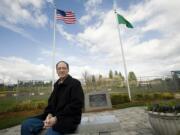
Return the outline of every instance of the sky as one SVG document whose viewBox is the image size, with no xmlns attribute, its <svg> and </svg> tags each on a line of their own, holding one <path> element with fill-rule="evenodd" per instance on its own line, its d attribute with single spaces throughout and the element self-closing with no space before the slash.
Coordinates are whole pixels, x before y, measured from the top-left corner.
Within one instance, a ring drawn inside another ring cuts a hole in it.
<svg viewBox="0 0 180 135">
<path fill-rule="evenodd" d="M 0 81 L 11 83 L 15 82 L 18 80 L 52 80 L 52 59 L 54 7 L 66 11 L 71 10 L 75 13 L 77 21 L 76 24 L 66 24 L 60 20 L 56 20 L 56 48 L 55 63 L 61 60 L 67 61 L 70 66 L 70 74 L 76 78 L 82 78 L 82 74 L 86 71 L 91 75 L 97 75 L 107 76 L 110 69 L 114 71 L 116 70 L 124 75 L 124 70 L 118 32 L 118 27 L 120 30 L 122 43 L 123 45 L 127 68 L 128 72 L 133 71 L 137 77 L 146 76 L 160 76 L 169 75 L 171 70 L 180 70 L 180 13 L 179 15 L 180 0 L 175 0 L 171 1 L 167 0 L 116 0 L 117 12 L 125 17 L 135 27 L 131 30 L 124 25 L 117 26 L 115 15 L 113 9 L 113 0 L 37 0 L 1 0 L 0 7 Z"/>
</svg>

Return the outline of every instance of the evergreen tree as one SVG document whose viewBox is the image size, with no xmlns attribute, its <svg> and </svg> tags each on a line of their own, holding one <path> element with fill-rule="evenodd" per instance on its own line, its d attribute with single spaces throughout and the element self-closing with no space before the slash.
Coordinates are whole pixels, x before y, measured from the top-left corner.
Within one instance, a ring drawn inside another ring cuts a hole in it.
<svg viewBox="0 0 180 135">
<path fill-rule="evenodd" d="M 118 74 L 121 80 L 124 81 L 125 80 L 124 77 L 121 73 L 120 71 L 119 74 Z"/>
<path fill-rule="evenodd" d="M 130 85 L 135 86 L 137 85 L 137 79 L 135 74 L 133 71 L 129 72 L 128 77 L 128 78 Z"/>
<path fill-rule="evenodd" d="M 118 73 L 116 69 L 114 74 L 116 75 L 114 76 L 118 76 Z"/>
<path fill-rule="evenodd" d="M 132 71 L 130 73 L 129 71 L 128 77 L 129 81 L 133 80 L 137 80 L 135 73 Z"/>
<path fill-rule="evenodd" d="M 95 75 L 92 75 L 92 83 L 95 84 L 96 82 Z"/>
<path fill-rule="evenodd" d="M 102 78 L 102 75 L 100 73 L 99 75 L 99 80 L 103 79 Z"/>
<path fill-rule="evenodd" d="M 111 69 L 109 72 L 109 78 L 112 79 L 113 79 L 113 73 Z"/>
</svg>

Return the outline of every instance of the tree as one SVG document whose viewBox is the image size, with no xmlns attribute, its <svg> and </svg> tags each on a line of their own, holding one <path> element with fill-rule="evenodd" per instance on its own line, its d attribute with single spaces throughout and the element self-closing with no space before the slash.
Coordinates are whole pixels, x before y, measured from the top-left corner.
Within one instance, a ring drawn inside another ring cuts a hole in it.
<svg viewBox="0 0 180 135">
<path fill-rule="evenodd" d="M 113 79 L 113 73 L 111 69 L 109 72 L 109 78 L 112 79 Z"/>
<path fill-rule="evenodd" d="M 114 74 L 116 75 L 114 76 L 118 76 L 118 73 L 116 69 Z"/>
<path fill-rule="evenodd" d="M 119 74 L 118 74 L 122 81 L 124 81 L 125 80 L 123 75 L 122 75 L 120 71 Z"/>
<path fill-rule="evenodd" d="M 180 89 L 180 71 L 171 71 L 172 73 L 172 77 L 175 84 L 176 90 Z"/>
<path fill-rule="evenodd" d="M 120 71 L 118 74 L 118 75 L 120 79 L 120 82 L 122 87 L 125 86 L 125 81 L 124 83 L 125 79 L 124 77 L 121 73 Z"/>
<path fill-rule="evenodd" d="M 95 84 L 96 82 L 95 75 L 92 75 L 92 83 Z"/>
<path fill-rule="evenodd" d="M 96 80 L 95 75 L 92 75 L 92 85 L 95 90 L 96 90 Z"/>
<path fill-rule="evenodd" d="M 92 86 L 92 81 L 91 77 L 87 71 L 86 70 L 83 74 L 82 72 L 82 75 L 84 79 L 87 90 L 90 90 Z"/>
<path fill-rule="evenodd" d="M 129 72 L 128 76 L 129 84 L 132 86 L 137 86 L 137 79 L 135 74 L 132 70 L 131 72 Z"/>
<path fill-rule="evenodd" d="M 100 73 L 99 75 L 99 80 L 103 79 L 102 78 L 102 75 Z"/>
<path fill-rule="evenodd" d="M 96 89 L 99 89 L 97 90 L 101 89 L 103 84 L 102 85 L 103 79 L 103 78 L 101 74 L 100 73 L 96 81 Z"/>
</svg>

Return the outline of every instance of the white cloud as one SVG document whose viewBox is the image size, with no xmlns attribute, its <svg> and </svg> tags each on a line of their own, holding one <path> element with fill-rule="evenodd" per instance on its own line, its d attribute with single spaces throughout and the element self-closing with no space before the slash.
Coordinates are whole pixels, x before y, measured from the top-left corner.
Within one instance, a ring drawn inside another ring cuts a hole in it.
<svg viewBox="0 0 180 135">
<path fill-rule="evenodd" d="M 53 0 L 45 0 L 48 2 L 52 4 L 54 4 Z"/>
<path fill-rule="evenodd" d="M 42 10 L 44 4 L 45 4 L 43 0 L 25 0 L 27 1 L 21 0 L 3 0 L 1 1 L 0 10 L 0 20 L 6 21 L 7 22 L 11 24 L 15 24 L 17 25 L 19 24 L 24 25 L 39 26 L 44 26 L 47 22 L 47 17 L 43 14 L 41 10 Z"/>
<path fill-rule="evenodd" d="M 52 57 L 52 50 L 41 49 L 41 52 L 40 53 L 45 57 Z"/>
<path fill-rule="evenodd" d="M 36 1 L 38 0 L 18 0 L 20 4 L 24 6 L 28 6 L 29 4 L 34 6 L 36 8 L 41 8 L 43 4 L 43 1 L 41 0 Z"/>
<path fill-rule="evenodd" d="M 83 33 L 79 33 L 77 36 L 77 38 L 81 41 L 85 41 L 82 44 L 90 49 L 90 51 L 95 52 L 102 52 L 106 53 L 108 52 L 112 52 L 115 50 L 113 49 L 119 50 L 120 48 L 120 46 L 118 44 L 118 34 L 116 30 L 117 29 L 114 17 L 112 10 L 111 12 L 107 13 L 102 24 L 98 27 L 94 26 L 90 26 L 85 29 Z"/>
<path fill-rule="evenodd" d="M 86 4 L 85 2 L 85 7 L 87 11 L 91 10 L 93 8 L 102 3 L 102 0 L 87 0 Z"/>
<path fill-rule="evenodd" d="M 91 21 L 93 17 L 94 19 L 93 18 L 94 22 L 96 17 L 98 21 L 100 18 L 98 17 L 100 17 L 105 13 L 97 7 L 99 7 L 99 5 L 104 1 L 100 0 L 86 0 L 88 1 L 84 4 L 85 10 L 87 13 L 87 14 L 81 17 L 79 21 L 80 24 L 86 26 L 89 22 L 90 21 Z"/>
<path fill-rule="evenodd" d="M 52 78 L 52 70 L 51 65 L 47 66 L 43 64 L 35 64 L 25 59 L 17 57 L 11 56 L 13 57 L 0 57 L 0 81 L 7 83 L 16 83 L 18 79 L 19 80 L 51 80 Z M 90 63 L 85 62 L 86 58 L 82 59 L 79 58 L 81 57 L 71 56 L 67 57 L 63 56 L 62 58 L 69 63 L 70 67 L 70 74 L 74 77 L 79 79 L 82 78 L 82 73 L 86 71 L 87 71 L 92 74 L 96 74 L 94 75 L 100 74 L 99 69 L 95 68 L 91 65 L 88 64 Z M 55 75 L 56 78 L 59 78 L 57 77 L 59 76 Z M 101 71 L 101 73 L 104 73 L 104 71 Z"/>
<path fill-rule="evenodd" d="M 84 25 L 91 20 L 91 16 L 89 15 L 84 15 L 86 16 L 82 16 L 79 21 L 80 23 L 80 24 Z"/>
<path fill-rule="evenodd" d="M 128 67 L 128 71 L 132 70 L 139 75 L 156 75 L 169 74 L 171 70 L 180 70 L 180 65 L 178 64 L 180 60 L 179 54 L 180 46 L 180 34 L 179 36 L 180 28 L 180 15 L 178 14 L 179 10 L 180 0 L 175 0 L 171 2 L 167 0 L 152 0 L 150 1 L 144 1 L 136 5 L 133 5 L 127 10 L 118 9 L 118 11 L 124 15 L 135 27 L 134 29 L 128 29 L 123 26 L 121 28 L 121 35 Z M 95 55 L 102 54 L 97 59 L 101 60 L 101 64 L 105 65 L 110 63 L 112 67 L 117 67 L 123 72 L 120 46 L 118 38 L 118 34 L 114 15 L 112 10 L 101 16 L 99 21 L 95 24 L 89 25 L 85 28 L 83 32 L 77 34 L 75 38 L 81 46 L 87 48 L 91 53 L 91 55 Z M 86 15 L 81 18 L 82 19 L 87 17 L 87 21 L 88 20 L 93 18 L 88 18 L 89 14 Z M 104 55 L 104 58 L 101 56 Z"/>
<path fill-rule="evenodd" d="M 69 41 L 74 41 L 74 36 L 71 34 L 70 34 L 64 30 L 63 25 L 57 24 L 56 27 L 57 27 L 57 31 Z"/>
<path fill-rule="evenodd" d="M 24 29 L 24 26 L 36 27 L 44 27 L 47 23 L 48 18 L 47 17 L 42 11 L 46 1 L 42 0 L 6 0 L 1 0 L 0 9 L 0 26 L 4 27 L 14 32 L 16 32 L 25 37 L 35 42 L 38 42 Z"/>
<path fill-rule="evenodd" d="M 5 80 L 3 81 L 7 83 L 12 82 L 16 82 L 18 80 L 50 80 L 51 78 L 51 68 L 42 64 L 38 64 L 38 65 L 32 63 L 27 60 L 21 58 L 15 57 L 10 57 L 4 58 L 6 57 L 0 57 L 0 79 Z"/>
<path fill-rule="evenodd" d="M 179 0 L 175 0 L 171 2 L 167 0 L 161 0 L 155 1 L 157 0 L 153 0 L 149 1 L 145 1 L 139 4 L 132 7 L 131 6 L 131 11 L 127 12 L 126 16 L 127 14 L 128 16 L 130 12 L 130 17 L 136 22 L 144 22 L 143 32 L 144 31 L 157 30 L 166 34 L 170 32 L 170 34 L 177 32 L 177 28 L 180 29 L 179 22 L 180 24 L 180 15 L 178 14 L 179 10 L 180 1 Z"/>
</svg>

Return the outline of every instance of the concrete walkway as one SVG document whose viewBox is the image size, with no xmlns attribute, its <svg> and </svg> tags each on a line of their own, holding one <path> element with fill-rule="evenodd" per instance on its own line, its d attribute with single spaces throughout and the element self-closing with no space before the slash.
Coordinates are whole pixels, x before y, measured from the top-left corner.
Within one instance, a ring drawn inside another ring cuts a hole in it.
<svg viewBox="0 0 180 135">
<path fill-rule="evenodd" d="M 149 122 L 147 113 L 145 112 L 145 108 L 141 107 L 130 107 L 132 108 L 121 109 L 117 110 L 109 111 L 94 113 L 87 113 L 83 114 L 83 116 L 96 115 L 94 116 L 101 115 L 107 115 L 111 114 L 116 116 L 120 121 L 121 129 L 118 130 L 120 131 L 114 132 L 113 131 L 112 135 L 154 135 L 154 133 L 151 127 Z M 20 125 L 16 126 L 11 128 L 0 130 L 0 135 L 20 135 Z M 76 135 L 78 135 L 77 133 Z"/>
</svg>

